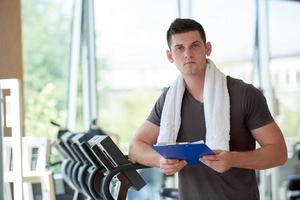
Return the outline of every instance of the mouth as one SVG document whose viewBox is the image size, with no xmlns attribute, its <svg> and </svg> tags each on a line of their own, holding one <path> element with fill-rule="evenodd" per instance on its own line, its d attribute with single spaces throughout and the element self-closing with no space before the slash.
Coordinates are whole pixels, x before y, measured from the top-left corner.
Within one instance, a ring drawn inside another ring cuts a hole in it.
<svg viewBox="0 0 300 200">
<path fill-rule="evenodd" d="M 183 64 L 186 65 L 195 64 L 195 62 L 191 61 L 187 62 Z"/>
</svg>

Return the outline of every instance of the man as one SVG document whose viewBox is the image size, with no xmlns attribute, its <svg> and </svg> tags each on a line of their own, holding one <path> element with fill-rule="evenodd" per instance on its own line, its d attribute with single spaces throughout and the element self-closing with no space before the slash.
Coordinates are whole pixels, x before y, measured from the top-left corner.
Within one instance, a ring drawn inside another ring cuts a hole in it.
<svg viewBox="0 0 300 200">
<path fill-rule="evenodd" d="M 129 157 L 132 161 L 154 167 L 159 167 L 165 174 L 172 175 L 179 171 L 179 195 L 181 200 L 208 200 L 259 199 L 258 189 L 254 170 L 270 168 L 284 164 L 287 158 L 287 149 L 281 131 L 271 116 L 264 97 L 261 92 L 249 84 L 222 74 L 208 58 L 212 50 L 212 45 L 207 41 L 203 27 L 196 21 L 189 19 L 176 19 L 170 26 L 167 32 L 167 38 L 169 49 L 167 53 L 168 60 L 176 65 L 181 75 L 169 89 L 165 90 L 157 101 L 149 117 L 139 128 L 130 145 Z M 212 144 L 215 155 L 199 157 L 203 164 L 195 165 L 187 165 L 187 161 L 181 160 L 165 159 L 152 149 L 152 145 L 162 141 L 167 143 L 170 138 L 175 138 L 175 142 L 191 142 L 203 140 Z M 217 138 L 210 132 L 218 126 L 217 133 L 222 132 Z M 184 85 L 182 95 L 178 97 L 179 90 L 177 85 Z M 225 81 L 218 85 L 214 79 L 221 79 L 225 76 Z M 212 68 L 220 78 L 209 74 Z M 228 97 L 228 105 L 220 106 Z M 171 108 L 177 110 L 179 106 L 181 112 L 173 112 Z M 260 144 L 259 148 L 255 149 L 255 142 Z M 226 89 L 214 89 L 215 85 Z M 177 118 L 181 121 L 176 129 Z M 226 145 L 220 145 L 216 140 L 224 143 Z M 175 117 L 169 115 L 164 113 L 173 113 Z M 219 93 L 225 94 L 219 99 Z M 166 128 L 171 123 L 171 129 Z M 222 119 L 215 122 L 215 118 Z M 226 140 L 226 133 L 230 138 Z M 177 81 L 182 80 L 183 84 Z M 166 140 L 160 138 L 167 138 Z"/>
</svg>

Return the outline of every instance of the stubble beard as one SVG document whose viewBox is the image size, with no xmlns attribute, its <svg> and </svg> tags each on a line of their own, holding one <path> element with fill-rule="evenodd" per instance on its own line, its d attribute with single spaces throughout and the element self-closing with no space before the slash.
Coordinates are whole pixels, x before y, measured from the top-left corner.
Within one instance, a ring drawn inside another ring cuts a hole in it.
<svg viewBox="0 0 300 200">
<path fill-rule="evenodd" d="M 181 72 L 183 75 L 188 76 L 194 76 L 200 74 L 202 70 L 198 65 L 198 67 L 196 66 L 183 66 Z"/>
</svg>

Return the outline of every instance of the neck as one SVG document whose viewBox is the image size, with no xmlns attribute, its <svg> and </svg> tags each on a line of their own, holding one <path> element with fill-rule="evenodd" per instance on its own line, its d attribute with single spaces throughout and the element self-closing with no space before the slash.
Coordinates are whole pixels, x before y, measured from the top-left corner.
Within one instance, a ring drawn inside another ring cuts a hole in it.
<svg viewBox="0 0 300 200">
<path fill-rule="evenodd" d="M 186 88 L 193 97 L 200 102 L 203 102 L 203 90 L 204 86 L 205 70 L 203 70 L 196 76 L 185 76 L 183 77 L 185 81 L 186 85 Z"/>
</svg>

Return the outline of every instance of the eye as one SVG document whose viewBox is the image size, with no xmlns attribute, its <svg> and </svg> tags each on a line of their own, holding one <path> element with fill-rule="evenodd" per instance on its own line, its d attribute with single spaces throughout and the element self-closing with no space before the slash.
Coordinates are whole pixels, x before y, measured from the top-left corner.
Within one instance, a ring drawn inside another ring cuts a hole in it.
<svg viewBox="0 0 300 200">
<path fill-rule="evenodd" d="M 192 48 L 195 49 L 200 48 L 200 44 L 196 43 L 194 43 L 193 45 L 192 43 Z"/>
<path fill-rule="evenodd" d="M 182 46 L 176 46 L 175 49 L 175 51 L 179 53 L 183 51 L 184 51 L 184 47 Z"/>
</svg>

